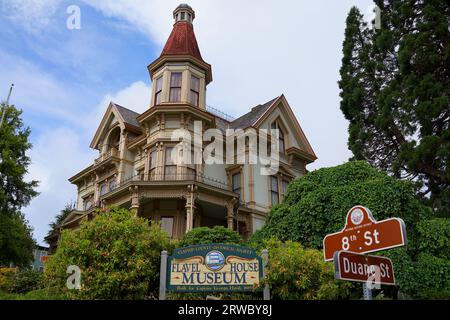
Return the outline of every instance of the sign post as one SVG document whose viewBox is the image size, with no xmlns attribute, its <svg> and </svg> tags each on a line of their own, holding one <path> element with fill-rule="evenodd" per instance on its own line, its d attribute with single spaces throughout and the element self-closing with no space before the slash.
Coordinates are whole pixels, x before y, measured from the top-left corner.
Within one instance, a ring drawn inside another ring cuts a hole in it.
<svg viewBox="0 0 450 320">
<path fill-rule="evenodd" d="M 367 283 L 363 283 L 363 296 L 364 300 L 372 300 L 372 292 L 370 288 L 369 289 Z"/>
<path fill-rule="evenodd" d="M 165 250 L 161 252 L 160 275 L 160 279 L 159 296 L 159 300 L 165 300 L 166 298 L 166 282 L 167 262 L 168 252 Z"/>
<path fill-rule="evenodd" d="M 263 269 L 263 278 L 265 281 L 266 274 L 265 272 L 267 268 L 268 262 L 268 251 L 269 250 L 265 249 L 263 250 L 262 251 Z M 263 293 L 263 299 L 266 300 L 270 300 L 270 291 L 269 286 L 266 282 Z"/>
</svg>

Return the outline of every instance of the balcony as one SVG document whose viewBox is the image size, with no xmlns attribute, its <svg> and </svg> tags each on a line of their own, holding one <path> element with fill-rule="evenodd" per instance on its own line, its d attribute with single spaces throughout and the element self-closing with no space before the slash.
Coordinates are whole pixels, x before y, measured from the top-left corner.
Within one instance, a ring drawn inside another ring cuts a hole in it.
<svg viewBox="0 0 450 320">
<path fill-rule="evenodd" d="M 119 153 L 117 149 L 115 148 L 111 148 L 110 150 L 104 153 L 98 158 L 94 160 L 94 165 L 97 165 L 108 160 L 115 158 L 119 158 Z"/>
<path fill-rule="evenodd" d="M 137 182 L 164 183 L 169 183 L 181 182 L 190 183 L 199 182 L 222 190 L 231 191 L 231 186 L 225 182 L 205 175 L 197 173 L 194 169 L 185 167 L 169 166 L 164 167 L 157 167 L 152 169 L 149 174 L 139 174 L 125 179 L 116 185 L 114 190 L 110 190 L 101 197 L 104 197 L 123 186 Z"/>
</svg>

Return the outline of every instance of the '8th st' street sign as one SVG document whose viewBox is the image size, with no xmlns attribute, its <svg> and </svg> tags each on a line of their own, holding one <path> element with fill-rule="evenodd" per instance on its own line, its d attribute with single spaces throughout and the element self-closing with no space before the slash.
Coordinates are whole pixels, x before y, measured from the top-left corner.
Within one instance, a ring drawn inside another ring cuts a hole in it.
<svg viewBox="0 0 450 320">
<path fill-rule="evenodd" d="M 376 222 L 369 209 L 362 206 L 355 206 L 349 210 L 346 219 L 346 226 L 340 231 L 326 236 L 323 241 L 324 251 L 324 257 L 325 261 L 332 261 L 334 253 L 338 251 L 349 251 L 357 253 L 368 253 L 398 247 L 406 245 L 406 236 L 405 225 L 402 219 L 398 218 L 392 218 Z"/>
</svg>

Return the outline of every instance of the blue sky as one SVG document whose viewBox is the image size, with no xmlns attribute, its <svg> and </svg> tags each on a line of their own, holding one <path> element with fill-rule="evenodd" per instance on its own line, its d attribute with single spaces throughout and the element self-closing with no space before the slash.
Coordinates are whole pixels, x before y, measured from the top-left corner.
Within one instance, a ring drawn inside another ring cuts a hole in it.
<svg viewBox="0 0 450 320">
<path fill-rule="evenodd" d="M 34 230 L 34 237 L 41 244 L 49 222 L 67 203 L 76 199 L 76 189 L 66 180 L 91 163 L 98 153 L 89 149 L 89 144 L 108 102 L 112 100 L 139 112 L 145 111 L 150 101 L 150 80 L 146 66 L 158 57 L 172 27 L 172 11 L 180 2 L 170 0 L 0 0 L 0 100 L 5 100 L 11 82 L 16 85 L 10 102 L 23 109 L 24 122 L 31 128 L 31 140 L 34 146 L 29 153 L 32 161 L 28 178 L 40 180 L 39 195 L 24 211 Z M 319 158 L 309 169 L 337 165 L 346 161 L 351 154 L 347 149 L 347 124 L 339 109 L 339 91 L 337 86 L 346 16 L 352 5 L 357 5 L 365 14 L 372 2 L 368 0 L 310 1 L 287 0 L 283 1 L 257 0 L 240 1 L 234 0 L 193 0 L 188 2 L 196 12 L 194 26 L 202 55 L 213 67 L 213 81 L 208 88 L 207 103 L 233 116 L 238 116 L 248 111 L 251 107 L 284 93 L 296 114 L 303 129 Z M 81 11 L 81 30 L 70 30 L 65 26 L 69 15 L 66 11 L 70 5 L 77 5 Z"/>
</svg>

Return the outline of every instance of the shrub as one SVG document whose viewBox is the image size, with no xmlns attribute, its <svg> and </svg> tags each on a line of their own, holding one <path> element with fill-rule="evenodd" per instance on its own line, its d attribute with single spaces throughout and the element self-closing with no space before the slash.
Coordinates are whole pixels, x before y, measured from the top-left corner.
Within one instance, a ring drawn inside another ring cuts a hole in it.
<svg viewBox="0 0 450 320">
<path fill-rule="evenodd" d="M 293 300 L 304 299 L 308 300 L 323 299 L 336 299 L 348 297 L 350 284 L 340 281 L 334 279 L 334 273 L 333 264 L 323 260 L 323 255 L 321 251 L 313 249 L 306 249 L 296 242 L 288 241 L 284 243 L 278 240 L 271 239 L 264 241 L 262 246 L 268 249 L 269 255 L 267 278 L 271 293 L 273 299 L 284 299 Z"/>
<path fill-rule="evenodd" d="M 0 290 L 7 291 L 8 291 L 12 283 L 12 280 L 17 269 L 13 268 L 1 267 L 0 270 Z"/>
<path fill-rule="evenodd" d="M 216 226 L 212 228 L 204 227 L 195 228 L 185 234 L 184 236 L 178 244 L 179 247 L 190 246 L 188 245 L 207 244 L 217 243 L 234 244 L 241 244 L 242 240 L 241 236 L 236 232 L 222 226 Z"/>
<path fill-rule="evenodd" d="M 39 289 L 28 292 L 24 294 L 8 293 L 0 291 L 0 300 L 64 300 L 69 298 L 62 293 L 61 294 L 61 290 L 54 288 L 42 288 L 44 289 Z"/>
<path fill-rule="evenodd" d="M 417 227 L 419 235 L 418 248 L 421 252 L 426 252 L 445 259 L 450 259 L 450 219 L 446 218 L 434 218 L 436 219 L 424 220 L 418 223 Z"/>
<path fill-rule="evenodd" d="M 33 270 L 25 269 L 14 274 L 11 284 L 8 291 L 12 293 L 25 293 L 42 288 L 42 284 L 43 276 L 42 272 L 37 271 Z"/>
<path fill-rule="evenodd" d="M 392 259 L 395 274 L 396 282 L 401 284 L 400 291 L 414 298 L 423 299 L 450 299 L 450 260 L 437 257 L 428 253 L 422 253 L 413 261 L 404 248 L 397 248 L 399 249 L 389 250 L 382 254 Z"/>
<path fill-rule="evenodd" d="M 81 290 L 70 290 L 68 293 L 71 298 L 96 299 L 142 299 L 156 294 L 159 283 L 160 251 L 165 250 L 170 250 L 172 246 L 166 233 L 156 223 L 150 226 L 147 219 L 136 217 L 128 210 L 117 208 L 111 208 L 109 212 L 100 212 L 90 221 L 83 221 L 79 230 L 63 230 L 62 239 L 55 254 L 48 259 L 45 268 L 45 278 L 52 285 L 65 291 L 67 275 L 66 271 L 68 266 L 75 265 L 81 269 Z"/>
</svg>

